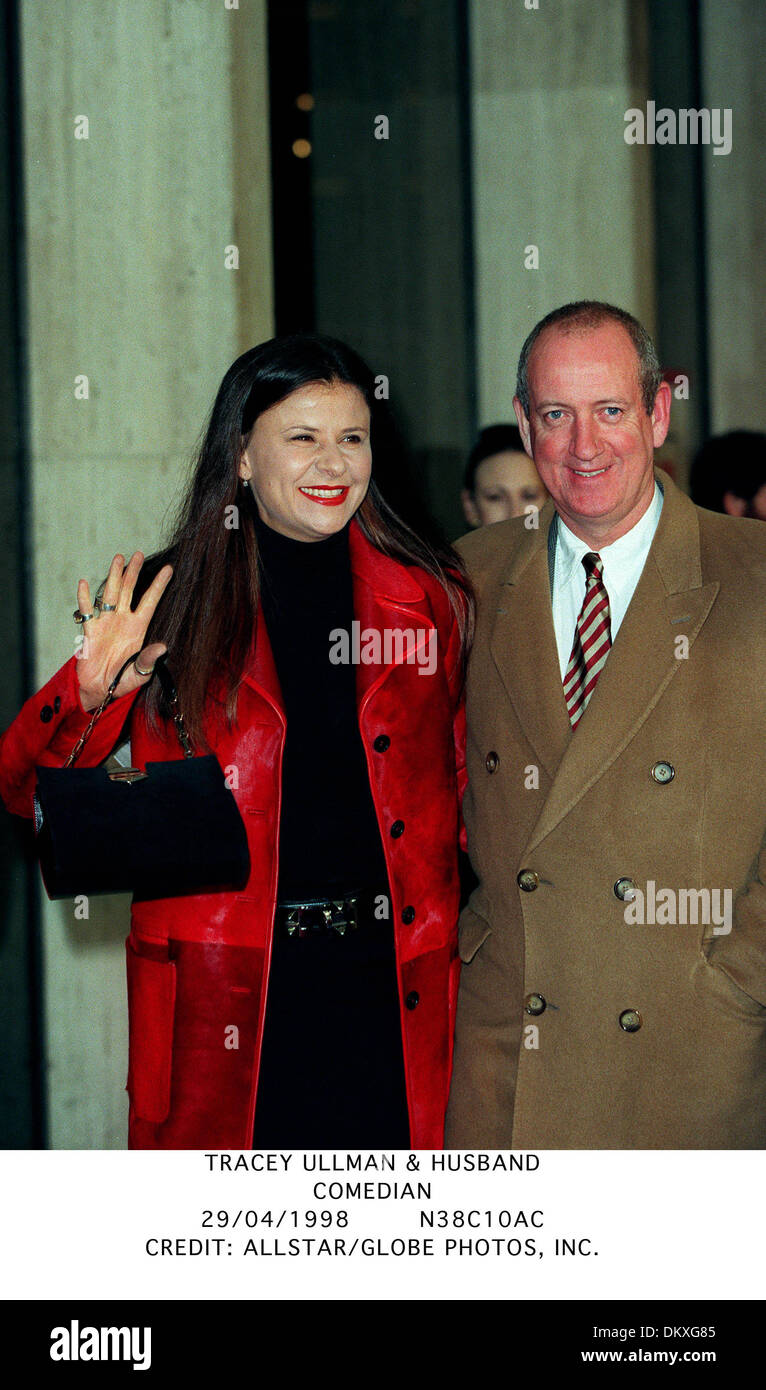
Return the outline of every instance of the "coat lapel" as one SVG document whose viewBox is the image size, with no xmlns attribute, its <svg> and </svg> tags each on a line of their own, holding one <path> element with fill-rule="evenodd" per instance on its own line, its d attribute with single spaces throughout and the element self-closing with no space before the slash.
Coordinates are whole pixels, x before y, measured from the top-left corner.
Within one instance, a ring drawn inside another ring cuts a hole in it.
<svg viewBox="0 0 766 1390">
<path fill-rule="evenodd" d="M 498 605 L 490 640 L 491 653 L 523 729 L 532 744 L 543 767 L 553 778 L 572 737 L 572 733 L 563 693 L 552 614 L 548 556 L 548 537 L 554 514 L 553 505 L 547 504 L 540 514 L 540 526 L 535 532 L 524 532 L 523 542 L 509 564 L 498 589 Z"/>
<path fill-rule="evenodd" d="M 356 523 L 352 523 L 349 535 L 354 594 L 354 616 L 362 633 L 366 630 L 384 634 L 398 629 L 411 630 L 414 636 L 404 641 L 395 654 L 395 659 L 387 663 L 382 657 L 380 664 L 359 663 L 357 667 L 357 701 L 359 710 L 399 664 L 412 663 L 427 656 L 426 644 L 435 625 L 425 610 L 424 591 L 410 569 L 386 556 L 370 543 Z"/>
<path fill-rule="evenodd" d="M 285 722 L 284 707 L 281 689 L 265 620 L 259 606 L 255 628 L 255 641 L 252 656 L 252 662 L 244 673 L 243 680 L 254 689 L 269 704 L 279 717 L 281 723 Z"/>
<path fill-rule="evenodd" d="M 528 851 L 545 838 L 618 757 L 647 718 L 685 658 L 678 650 L 689 652 L 713 605 L 719 587 L 718 583 L 702 584 L 697 510 L 664 473 L 657 472 L 665 494 L 661 517 L 642 575 L 592 697 L 575 733 L 571 735 L 543 810 L 527 845 Z M 559 692 L 562 686 L 557 664 L 556 675 Z M 678 639 L 686 638 L 686 646 L 676 644 Z"/>
</svg>

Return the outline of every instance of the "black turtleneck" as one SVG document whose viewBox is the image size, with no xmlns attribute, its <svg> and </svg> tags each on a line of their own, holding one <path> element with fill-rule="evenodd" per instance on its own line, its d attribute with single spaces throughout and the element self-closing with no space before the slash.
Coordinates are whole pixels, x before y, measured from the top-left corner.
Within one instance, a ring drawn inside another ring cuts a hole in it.
<svg viewBox="0 0 766 1390">
<path fill-rule="evenodd" d="M 350 627 L 354 612 L 348 528 L 318 542 L 298 542 L 273 531 L 255 516 L 262 575 L 261 601 L 286 711 L 287 730 L 283 764 L 278 900 L 292 902 L 367 889 L 388 894 L 387 871 L 357 719 L 355 666 L 330 664 L 330 631 Z M 288 936 L 278 917 L 272 951 L 253 1139 L 255 1148 L 351 1148 L 408 1147 L 409 1137 L 393 928 L 390 918 L 378 921 L 368 906 L 356 929 L 341 938 L 333 931 L 312 932 L 304 939 Z"/>
<path fill-rule="evenodd" d="M 261 566 L 261 603 L 281 687 L 288 728 L 283 760 L 279 858 L 279 899 L 289 900 L 378 887 L 385 891 L 387 873 L 357 716 L 355 666 L 330 664 L 330 633 L 338 627 L 350 632 L 354 613 L 348 527 L 315 543 L 300 541 L 275 532 L 256 516 L 256 530 Z"/>
</svg>

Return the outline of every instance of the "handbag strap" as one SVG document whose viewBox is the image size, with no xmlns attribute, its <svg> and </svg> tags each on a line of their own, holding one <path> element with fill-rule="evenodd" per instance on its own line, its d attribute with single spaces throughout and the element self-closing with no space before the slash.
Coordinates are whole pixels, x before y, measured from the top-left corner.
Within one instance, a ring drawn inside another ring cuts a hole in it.
<svg viewBox="0 0 766 1390">
<path fill-rule="evenodd" d="M 168 702 L 178 738 L 185 758 L 192 758 L 194 755 L 179 705 L 177 692 L 163 655 L 159 657 L 155 663 L 154 670 L 158 676 L 165 696 Z M 94 711 L 89 723 L 69 755 L 64 765 L 67 769 L 76 762 L 103 712 L 115 697 L 115 691 L 127 669 L 134 663 L 140 654 L 139 650 L 127 659 L 110 683 L 100 704 Z"/>
</svg>

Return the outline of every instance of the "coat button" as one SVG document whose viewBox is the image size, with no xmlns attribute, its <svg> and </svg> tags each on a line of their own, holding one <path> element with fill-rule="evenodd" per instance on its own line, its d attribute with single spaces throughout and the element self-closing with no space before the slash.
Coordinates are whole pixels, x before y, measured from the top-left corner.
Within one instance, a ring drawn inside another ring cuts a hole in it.
<svg viewBox="0 0 766 1390">
<path fill-rule="evenodd" d="M 41 721 L 46 723 L 52 720 L 54 711 L 50 705 L 46 704 L 40 709 L 40 717 Z"/>
<path fill-rule="evenodd" d="M 535 891 L 539 884 L 539 875 L 533 870 L 526 869 L 519 872 L 517 876 L 517 882 L 522 891 L 529 893 Z"/>
<path fill-rule="evenodd" d="M 622 1012 L 619 1017 L 620 1027 L 626 1032 L 631 1033 L 636 1032 L 642 1027 L 642 1019 L 640 1013 L 634 1009 L 629 1009 Z"/>
<path fill-rule="evenodd" d="M 409 992 L 405 1000 L 405 1004 L 408 1010 L 413 1010 L 418 1006 L 419 1000 L 419 993 L 414 990 Z"/>
<path fill-rule="evenodd" d="M 414 921 L 416 914 L 414 906 L 408 905 L 402 910 L 402 920 L 405 925 L 409 925 Z"/>
<path fill-rule="evenodd" d="M 654 781 L 663 785 L 668 783 L 674 779 L 675 775 L 675 769 L 673 765 L 666 761 L 659 761 L 651 768 L 651 775 Z"/>
<path fill-rule="evenodd" d="M 403 834 L 405 827 L 403 820 L 396 820 L 391 826 L 390 831 L 391 838 L 398 838 Z"/>
<path fill-rule="evenodd" d="M 632 879 L 625 877 L 617 880 L 613 887 L 614 894 L 620 900 L 629 902 L 634 901 L 636 892 L 636 885 Z"/>
<path fill-rule="evenodd" d="M 547 1002 L 541 994 L 537 993 L 532 993 L 527 996 L 525 1000 L 525 1011 L 532 1016 L 537 1016 L 542 1014 L 545 1010 L 547 1006 Z"/>
<path fill-rule="evenodd" d="M 488 773 L 493 774 L 498 768 L 500 759 L 496 751 L 492 750 L 486 754 L 485 765 Z"/>
<path fill-rule="evenodd" d="M 374 739 L 373 747 L 375 751 L 381 753 L 385 752 L 389 749 L 391 740 L 390 737 L 385 734 L 380 734 Z"/>
</svg>

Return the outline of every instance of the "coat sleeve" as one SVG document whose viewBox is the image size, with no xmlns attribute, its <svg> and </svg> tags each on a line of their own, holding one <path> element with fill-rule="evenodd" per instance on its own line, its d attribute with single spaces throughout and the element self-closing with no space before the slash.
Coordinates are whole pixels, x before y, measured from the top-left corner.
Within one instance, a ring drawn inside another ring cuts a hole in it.
<svg viewBox="0 0 766 1390">
<path fill-rule="evenodd" d="M 89 723 L 92 712 L 84 710 L 80 702 L 76 660 L 74 655 L 47 683 L 41 690 L 27 700 L 17 717 L 0 738 L 0 797 L 8 810 L 19 815 L 32 817 L 36 766 L 62 767 L 76 742 Z M 80 766 L 95 766 L 105 759 L 117 742 L 139 690 L 114 700 L 103 713 L 78 760 Z"/>
<path fill-rule="evenodd" d="M 445 668 L 453 712 L 453 733 L 460 818 L 460 848 L 467 851 L 467 837 L 462 815 L 462 803 L 467 782 L 466 759 L 466 729 L 464 675 L 463 664 L 461 660 L 461 642 L 458 621 L 452 613 L 445 653 Z"/>
<path fill-rule="evenodd" d="M 715 937 L 707 953 L 709 963 L 722 970 L 742 991 L 766 1008 L 766 835 L 765 831 L 760 851 L 746 885 L 735 901 L 731 932 Z"/>
</svg>

